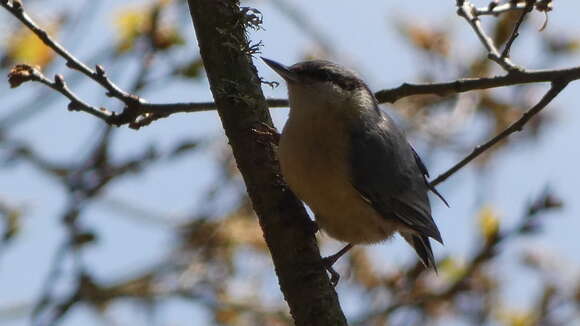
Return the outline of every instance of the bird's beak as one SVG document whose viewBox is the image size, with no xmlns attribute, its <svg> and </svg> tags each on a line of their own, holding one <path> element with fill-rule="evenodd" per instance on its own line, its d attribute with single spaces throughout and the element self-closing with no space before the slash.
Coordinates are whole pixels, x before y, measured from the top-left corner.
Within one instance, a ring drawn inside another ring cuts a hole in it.
<svg viewBox="0 0 580 326">
<path fill-rule="evenodd" d="M 262 57 L 261 58 L 272 70 L 278 74 L 288 82 L 297 82 L 298 80 L 297 76 L 295 72 L 291 71 L 289 67 L 275 61 Z"/>
</svg>

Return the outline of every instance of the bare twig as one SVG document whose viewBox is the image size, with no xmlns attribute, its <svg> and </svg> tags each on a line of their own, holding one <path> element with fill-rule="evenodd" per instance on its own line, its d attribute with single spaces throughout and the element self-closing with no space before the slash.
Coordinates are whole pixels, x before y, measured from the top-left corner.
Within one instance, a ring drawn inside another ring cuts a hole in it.
<svg viewBox="0 0 580 326">
<path fill-rule="evenodd" d="M 472 91 L 517 85 L 545 82 L 553 82 L 559 80 L 564 80 L 568 82 L 580 79 L 580 66 L 564 69 L 515 71 L 502 76 L 475 78 L 463 78 L 448 82 L 434 83 L 404 83 L 397 87 L 378 91 L 374 94 L 379 103 L 394 103 L 403 98 L 411 96 L 432 94 L 442 96 Z M 173 103 L 163 104 L 141 103 L 140 110 L 148 113 L 171 114 L 183 112 L 198 112 L 211 111 L 215 110 L 215 103 L 211 102 L 185 103 Z M 270 108 L 288 107 L 289 104 L 287 99 L 275 98 L 271 98 L 266 100 Z"/>
<path fill-rule="evenodd" d="M 449 82 L 416 84 L 404 83 L 398 87 L 379 91 L 375 95 L 380 103 L 393 103 L 405 97 L 416 95 L 431 94 L 443 96 L 457 93 L 461 93 L 474 90 L 488 89 L 513 85 L 543 82 L 553 82 L 559 80 L 564 80 L 569 82 L 580 79 L 580 67 L 566 68 L 568 69 L 525 71 L 514 71 L 502 76 L 478 78 L 465 78 Z"/>
<path fill-rule="evenodd" d="M 109 119 L 113 114 L 105 109 L 93 107 L 80 99 L 77 95 L 68 88 L 62 75 L 55 75 L 54 82 L 45 77 L 38 68 L 26 65 L 20 64 L 14 67 L 10 72 L 8 76 L 9 81 L 12 87 L 17 87 L 22 83 L 28 81 L 37 81 L 49 87 L 67 97 L 70 101 L 68 108 L 72 111 L 83 111 L 104 120 Z"/>
<path fill-rule="evenodd" d="M 508 72 L 524 70 L 522 68 L 512 63 L 510 59 L 506 57 L 502 57 L 492 39 L 488 36 L 484 30 L 478 17 L 475 13 L 476 8 L 470 1 L 457 0 L 457 14 L 465 19 L 469 24 L 487 50 L 489 59 L 495 62 Z"/>
<path fill-rule="evenodd" d="M 214 102 L 201 102 L 191 103 L 185 102 L 183 103 L 153 104 L 154 103 L 143 103 L 139 106 L 141 111 L 147 113 L 167 114 L 182 113 L 188 113 L 198 112 L 213 111 L 217 108 Z M 270 108 L 287 107 L 289 104 L 287 99 L 271 98 L 266 100 Z"/>
<path fill-rule="evenodd" d="M 98 66 L 93 70 L 87 66 L 70 53 L 64 47 L 49 36 L 47 32 L 38 26 L 26 13 L 20 1 L 14 1 L 11 3 L 7 0 L 0 0 L 0 5 L 10 12 L 13 16 L 19 20 L 35 34 L 48 46 L 52 49 L 59 55 L 66 60 L 66 65 L 70 68 L 79 71 L 95 81 L 105 88 L 108 92 L 108 96 L 114 97 L 122 101 L 127 105 L 131 105 L 140 102 L 138 98 L 122 90 L 107 77 L 102 67 Z"/>
<path fill-rule="evenodd" d="M 501 58 L 505 60 L 505 59 L 509 57 L 509 53 L 512 45 L 514 41 L 519 35 L 519 29 L 526 15 L 533 10 L 535 0 L 526 0 L 526 4 L 523 11 L 521 13 L 517 22 L 516 23 L 512 32 L 501 55 Z"/>
<path fill-rule="evenodd" d="M 574 68 L 551 70 L 542 70 L 510 73 L 502 76 L 478 78 L 464 78 L 449 82 L 416 84 L 406 83 L 394 88 L 382 90 L 374 93 L 379 103 L 394 103 L 403 98 L 416 95 L 423 95 L 430 94 L 442 96 L 476 90 L 490 89 L 495 88 L 522 84 L 544 82 L 551 82 L 557 80 L 563 80 L 572 81 L 580 79 L 580 67 L 572 67 Z M 152 113 L 166 116 L 177 113 L 188 113 L 212 111 L 215 110 L 215 102 L 155 103 L 141 102 L 136 108 L 143 113 Z M 267 100 L 270 108 L 288 107 L 288 99 L 271 98 Z M 89 111 L 94 110 L 106 112 L 89 105 L 85 103 Z M 103 116 L 102 119 L 106 120 L 107 116 Z M 47 82 L 44 84 L 50 87 Z"/>
<path fill-rule="evenodd" d="M 543 109 L 567 86 L 568 82 L 566 81 L 554 81 L 548 91 L 536 105 L 524 113 L 521 118 L 516 121 L 503 131 L 485 143 L 477 147 L 468 155 L 462 160 L 432 181 L 430 185 L 435 186 L 444 181 L 453 174 L 491 147 L 514 132 L 521 131 L 524 126 L 529 120 Z"/>
</svg>

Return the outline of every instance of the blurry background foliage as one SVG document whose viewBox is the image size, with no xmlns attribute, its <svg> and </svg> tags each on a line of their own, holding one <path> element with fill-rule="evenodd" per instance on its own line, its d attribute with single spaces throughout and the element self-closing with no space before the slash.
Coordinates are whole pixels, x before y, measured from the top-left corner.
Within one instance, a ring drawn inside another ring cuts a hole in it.
<svg viewBox="0 0 580 326">
<path fill-rule="evenodd" d="M 158 121 L 137 132 L 124 128 L 112 128 L 84 113 L 68 112 L 63 97 L 37 84 L 28 84 L 12 91 L 3 81 L 0 94 L 0 325 L 129 325 L 291 325 L 259 227 L 215 113 L 182 114 Z M 447 244 L 434 250 L 439 261 L 439 274 L 425 271 L 400 239 L 380 246 L 359 247 L 337 265 L 343 277 L 338 289 L 342 304 L 352 325 L 580 325 L 579 240 L 565 237 L 579 230 L 577 197 L 578 170 L 563 170 L 569 183 L 560 190 L 543 171 L 559 171 L 558 163 L 565 159 L 580 165 L 580 154 L 575 140 L 555 137 L 563 121 L 580 122 L 579 111 L 562 117 L 562 102 L 557 101 L 516 136 L 500 143 L 440 187 L 451 203 L 451 210 L 434 203 L 434 213 Z M 307 1 L 272 0 L 243 2 L 263 13 L 265 31 L 252 32 L 253 41 L 263 40 L 264 55 L 289 63 L 309 58 L 329 58 L 362 71 L 376 91 L 404 82 L 446 81 L 465 76 L 489 76 L 499 73 L 465 23 L 455 15 L 454 1 L 433 3 L 394 1 L 384 4 L 359 3 L 356 7 L 325 0 L 316 5 Z M 86 63 L 104 65 L 111 77 L 126 89 L 147 99 L 170 102 L 210 100 L 185 1 L 158 0 L 128 1 L 27 1 L 27 11 L 49 32 Z M 528 85 L 445 96 L 416 96 L 403 99 L 391 107 L 435 175 L 482 142 L 504 129 L 539 98 L 544 86 Z M 512 52 L 526 67 L 549 68 L 579 64 L 578 4 L 557 2 L 544 31 L 538 31 L 545 18 L 540 12 L 530 15 Z M 61 59 L 6 12 L 0 12 L 0 75 L 5 75 L 16 62 L 38 66 L 47 75 L 63 73 L 72 88 L 92 102 L 114 109 L 116 104 L 88 79 L 65 68 Z M 484 18 L 485 26 L 499 45 L 505 44 L 519 13 Z M 340 245 L 321 234 L 322 253 L 331 253 Z M 532 154 L 548 146 L 561 148 L 551 158 Z M 577 87 L 570 86 L 568 104 L 579 102 Z M 285 121 L 286 109 L 273 111 L 278 127 Z M 277 78 L 260 64 L 261 75 L 267 80 Z M 264 92 L 283 97 L 282 87 Z M 362 47 L 351 35 L 363 34 Z M 371 21 L 380 28 L 366 31 Z M 372 13 L 381 19 L 364 19 Z M 322 8 L 326 21 L 319 21 Z"/>
</svg>

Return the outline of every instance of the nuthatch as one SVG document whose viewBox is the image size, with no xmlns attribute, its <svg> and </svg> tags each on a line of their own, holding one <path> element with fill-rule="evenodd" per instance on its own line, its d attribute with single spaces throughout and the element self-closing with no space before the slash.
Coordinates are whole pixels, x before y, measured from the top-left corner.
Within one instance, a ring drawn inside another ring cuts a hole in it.
<svg viewBox="0 0 580 326">
<path fill-rule="evenodd" d="M 402 132 L 388 115 L 379 109 L 377 101 L 368 87 L 356 73 L 331 62 L 321 60 L 301 62 L 289 67 L 272 60 L 261 58 L 287 82 L 290 110 L 289 117 L 280 138 L 278 152 L 282 175 L 293 192 L 310 207 L 320 228 L 333 238 L 349 243 L 340 252 L 324 259 L 325 266 L 330 273 L 333 284 L 338 282 L 339 275 L 332 269 L 332 265 L 355 244 L 370 244 L 389 239 L 396 231 L 412 246 L 425 266 L 435 268 L 435 262 L 429 238 L 442 243 L 442 237 L 431 215 L 431 209 L 427 193 L 430 189 L 447 204 L 443 198 L 427 181 L 428 173 L 425 166 Z"/>
</svg>

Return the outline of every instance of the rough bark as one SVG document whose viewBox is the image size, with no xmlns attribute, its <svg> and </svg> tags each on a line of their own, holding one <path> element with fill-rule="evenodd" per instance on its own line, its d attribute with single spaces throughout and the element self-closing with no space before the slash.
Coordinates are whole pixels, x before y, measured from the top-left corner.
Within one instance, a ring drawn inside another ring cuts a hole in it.
<svg viewBox="0 0 580 326">
<path fill-rule="evenodd" d="M 288 304 L 296 325 L 316 326 L 321 325 L 347 325 L 336 294 L 330 283 L 323 266 L 310 221 L 302 205 L 282 181 L 275 152 L 275 145 L 261 138 L 255 131 L 263 123 L 272 125 L 266 101 L 261 90 L 261 84 L 251 60 L 245 29 L 245 16 L 240 10 L 238 0 L 188 0 L 189 5 L 202 57 L 218 112 L 257 215 L 266 241 L 271 253 L 281 289 Z"/>
</svg>

